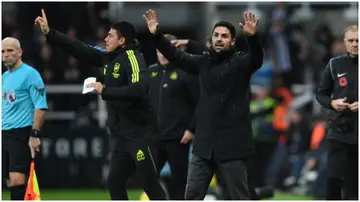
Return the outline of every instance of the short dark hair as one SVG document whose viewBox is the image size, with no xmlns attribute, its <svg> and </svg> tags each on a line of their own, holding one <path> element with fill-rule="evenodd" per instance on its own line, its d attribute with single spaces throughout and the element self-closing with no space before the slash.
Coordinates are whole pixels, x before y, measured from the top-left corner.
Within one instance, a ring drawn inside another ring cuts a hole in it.
<svg viewBox="0 0 360 202">
<path fill-rule="evenodd" d="M 216 29 L 214 28 L 221 27 L 225 27 L 230 31 L 231 37 L 233 40 L 236 36 L 236 30 L 234 26 L 230 23 L 225 21 L 220 21 L 214 25 L 213 31 Z"/>
<path fill-rule="evenodd" d="M 122 36 L 123 37 L 125 38 L 127 43 L 136 41 L 135 40 L 136 34 L 135 28 L 131 23 L 124 21 L 120 21 L 122 22 L 118 22 L 111 25 L 111 28 L 116 30 L 118 37 L 119 40 Z"/>
</svg>

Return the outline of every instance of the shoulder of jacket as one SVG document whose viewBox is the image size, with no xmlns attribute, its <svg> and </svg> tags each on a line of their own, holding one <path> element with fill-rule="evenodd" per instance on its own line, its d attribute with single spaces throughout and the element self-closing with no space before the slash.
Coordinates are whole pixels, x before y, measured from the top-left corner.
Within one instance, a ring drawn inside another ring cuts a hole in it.
<svg viewBox="0 0 360 202">
<path fill-rule="evenodd" d="M 340 61 L 346 57 L 346 54 L 341 55 L 337 56 L 336 56 L 332 58 L 329 60 L 329 64 L 328 64 L 331 74 L 333 78 L 334 79 L 335 79 L 334 72 L 336 68 L 339 65 L 336 65 L 336 62 Z"/>
</svg>

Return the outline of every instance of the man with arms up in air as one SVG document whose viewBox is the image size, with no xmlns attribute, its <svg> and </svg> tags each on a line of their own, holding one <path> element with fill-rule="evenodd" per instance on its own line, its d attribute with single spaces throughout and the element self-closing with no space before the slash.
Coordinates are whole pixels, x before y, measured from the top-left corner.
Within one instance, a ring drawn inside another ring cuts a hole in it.
<svg viewBox="0 0 360 202">
<path fill-rule="evenodd" d="M 345 32 L 344 41 L 346 47 L 347 53 L 343 55 L 332 58 L 326 67 L 317 91 L 316 99 L 323 107 L 329 109 L 331 113 L 326 138 L 328 142 L 328 163 L 326 199 L 329 200 L 342 200 L 340 199 L 358 200 L 358 109 L 358 27 L 354 25 L 347 28 Z M 342 190 L 344 190 L 344 194 L 342 197 Z"/>
<path fill-rule="evenodd" d="M 171 200 L 183 200 L 184 196 L 187 178 L 189 159 L 189 154 L 190 144 L 193 138 L 195 126 L 193 115 L 196 107 L 199 95 L 199 85 L 197 76 L 192 75 L 178 68 L 172 64 L 157 50 L 158 63 L 153 64 L 148 68 L 151 74 L 150 85 L 150 96 L 154 104 L 157 114 L 157 118 L 159 125 L 159 129 L 157 160 L 158 169 L 159 173 L 168 161 L 171 170 L 172 186 L 169 186 L 169 194 Z M 177 39 L 174 35 L 166 34 L 165 37 L 169 40 Z"/>
<path fill-rule="evenodd" d="M 108 113 L 108 126 L 115 141 L 115 145 L 111 153 L 110 171 L 108 178 L 108 186 L 112 200 L 127 200 L 126 182 L 129 176 L 136 171 L 137 176 L 145 191 L 151 200 L 166 199 L 157 176 L 155 164 L 150 147 L 152 140 L 157 132 L 156 115 L 149 101 L 147 78 L 142 72 L 146 67 L 144 59 L 141 53 L 135 49 L 135 29 L 133 25 L 124 21 L 113 24 L 105 40 L 106 44 L 106 51 L 104 52 L 84 44 L 79 41 L 71 39 L 65 35 L 49 27 L 45 13 L 42 9 L 42 16 L 36 17 L 35 24 L 40 24 L 41 32 L 46 35 L 49 44 L 59 47 L 66 52 L 81 60 L 88 62 L 92 65 L 103 68 L 107 64 L 105 75 L 104 84 L 97 82 L 89 85 L 88 87 L 94 87 L 97 93 L 102 96 L 102 99 L 107 101 Z"/>
<path fill-rule="evenodd" d="M 174 46 L 159 33 L 159 24 L 154 10 L 149 10 L 145 17 L 149 30 L 152 34 L 157 48 L 170 62 L 187 72 L 198 75 L 200 83 L 201 96 L 196 110 L 196 133 L 193 145 L 193 155 L 190 163 L 185 198 L 187 200 L 192 199 L 203 200 L 213 175 L 217 171 L 221 172 L 232 199 L 249 200 L 250 196 L 248 187 L 246 162 L 248 156 L 254 153 L 254 145 L 252 137 L 251 121 L 249 111 L 250 89 L 250 80 L 252 73 L 261 67 L 263 59 L 263 53 L 256 34 L 256 25 L 258 21 L 252 12 L 245 13 L 245 25 L 239 25 L 248 35 L 249 50 L 247 54 L 236 51 L 234 47 L 236 31 L 234 26 L 227 22 L 221 21 L 215 24 L 212 36 L 212 46 L 207 53 L 200 55 L 191 55 Z"/>
<path fill-rule="evenodd" d="M 46 100 L 46 90 L 42 79 L 38 71 L 32 67 L 22 62 L 21 57 L 23 53 L 20 43 L 17 39 L 8 37 L 2 40 L 2 62 L 8 70 L 2 74 L 2 155 L 3 175 L 7 180 L 7 186 L 9 187 L 11 195 L 11 200 L 24 200 L 26 188 L 26 175 L 29 174 L 31 160 L 35 157 L 35 152 L 40 152 L 40 130 L 43 124 L 46 110 L 48 108 Z"/>
</svg>

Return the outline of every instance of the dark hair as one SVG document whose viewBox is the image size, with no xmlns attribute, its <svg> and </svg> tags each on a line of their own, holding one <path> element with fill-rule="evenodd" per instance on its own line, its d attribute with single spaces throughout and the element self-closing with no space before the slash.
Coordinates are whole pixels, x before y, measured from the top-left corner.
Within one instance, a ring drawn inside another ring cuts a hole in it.
<svg viewBox="0 0 360 202">
<path fill-rule="evenodd" d="M 118 37 L 119 40 L 122 36 L 123 37 L 126 39 L 126 43 L 133 43 L 135 40 L 136 34 L 135 27 L 130 23 L 125 21 L 121 21 L 111 25 L 111 28 L 116 30 Z"/>
<path fill-rule="evenodd" d="M 225 21 L 220 21 L 214 25 L 213 31 L 216 29 L 214 28 L 221 27 L 225 27 L 230 31 L 231 37 L 233 40 L 236 36 L 236 30 L 234 26 L 230 23 Z"/>
</svg>

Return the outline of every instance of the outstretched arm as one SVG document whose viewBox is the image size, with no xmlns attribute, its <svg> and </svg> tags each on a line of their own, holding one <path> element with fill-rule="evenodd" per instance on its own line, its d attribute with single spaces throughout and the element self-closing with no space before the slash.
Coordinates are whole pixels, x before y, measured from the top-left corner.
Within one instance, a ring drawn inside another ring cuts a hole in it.
<svg viewBox="0 0 360 202">
<path fill-rule="evenodd" d="M 153 35 L 154 40 L 157 48 L 164 56 L 165 58 L 171 62 L 176 64 L 176 66 L 182 69 L 187 72 L 194 74 L 198 74 L 199 71 L 198 68 L 201 59 L 201 55 L 195 55 L 189 54 L 176 47 L 169 41 L 160 33 L 158 33 L 158 29 L 159 25 L 155 11 L 151 10 L 149 10 L 148 12 L 147 10 L 147 15 L 144 15 L 144 19 L 146 20 L 149 30 Z"/>
<path fill-rule="evenodd" d="M 37 17 L 35 21 L 35 25 L 39 24 L 41 32 L 47 37 L 47 42 L 51 45 L 60 47 L 64 51 L 68 53 L 76 58 L 90 63 L 96 66 L 103 67 L 103 60 L 105 53 L 101 51 L 83 43 L 77 40 L 72 39 L 66 35 L 54 29 L 50 29 L 45 12 L 42 8 L 42 16 Z"/>
<path fill-rule="evenodd" d="M 243 64 L 245 63 L 247 65 L 240 65 L 243 66 L 241 67 L 246 66 L 249 73 L 252 73 L 259 69 L 262 66 L 264 54 L 263 53 L 262 47 L 258 38 L 256 27 L 257 27 L 257 23 L 259 22 L 259 18 L 255 18 L 255 14 L 250 11 L 249 13 L 247 12 L 244 13 L 245 25 L 241 23 L 239 24 L 246 34 L 247 35 L 248 51 L 246 54 L 242 55 L 238 55 L 237 59 L 241 61 L 239 64 Z"/>
</svg>

